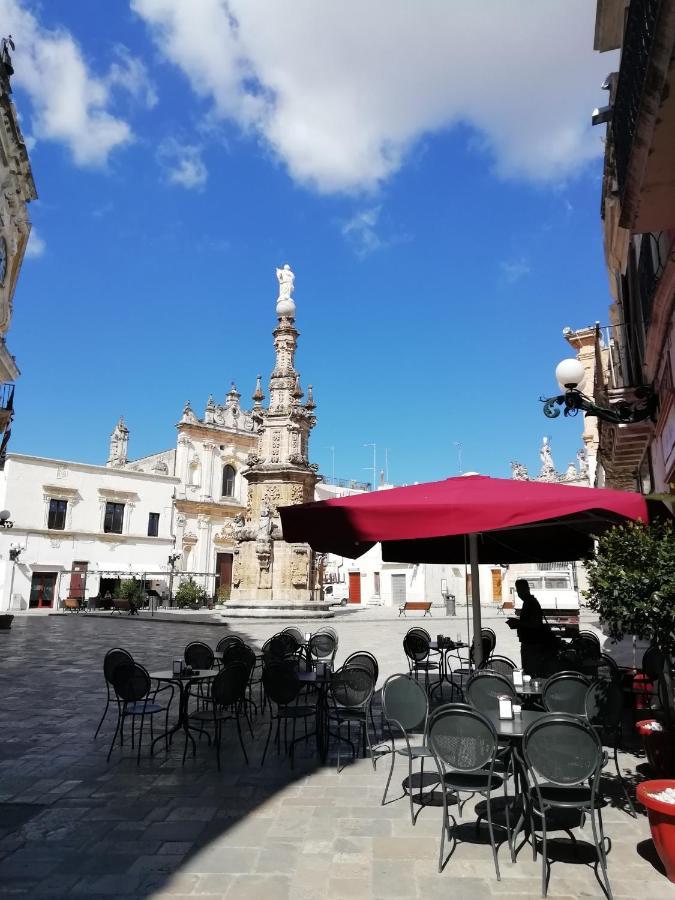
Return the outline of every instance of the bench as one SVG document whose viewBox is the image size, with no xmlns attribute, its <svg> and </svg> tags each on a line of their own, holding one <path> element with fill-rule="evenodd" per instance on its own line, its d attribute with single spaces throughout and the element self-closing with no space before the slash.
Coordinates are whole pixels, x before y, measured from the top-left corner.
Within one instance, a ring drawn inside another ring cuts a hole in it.
<svg viewBox="0 0 675 900">
<path fill-rule="evenodd" d="M 121 613 L 124 611 L 131 615 L 138 615 L 137 605 L 126 598 L 113 598 L 112 603 L 111 616 L 116 612 Z"/>
<path fill-rule="evenodd" d="M 405 617 L 407 611 L 419 611 L 424 610 L 424 616 L 429 614 L 431 618 L 431 602 L 415 601 L 406 601 L 403 605 L 399 607 L 399 618 L 402 613 Z"/>
</svg>

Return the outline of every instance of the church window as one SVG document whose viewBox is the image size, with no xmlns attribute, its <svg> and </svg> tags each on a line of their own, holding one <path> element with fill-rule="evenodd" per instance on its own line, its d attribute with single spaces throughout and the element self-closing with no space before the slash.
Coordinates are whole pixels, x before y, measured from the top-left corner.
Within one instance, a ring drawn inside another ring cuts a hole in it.
<svg viewBox="0 0 675 900">
<path fill-rule="evenodd" d="M 159 513 L 149 512 L 148 528 L 147 532 L 148 536 L 157 537 L 159 528 Z"/>
<path fill-rule="evenodd" d="M 235 470 L 231 465 L 227 465 L 223 468 L 222 485 L 222 497 L 234 497 L 235 477 Z"/>
<path fill-rule="evenodd" d="M 104 533 L 110 533 L 121 534 L 122 530 L 124 513 L 124 503 L 106 502 L 104 521 Z"/>
<path fill-rule="evenodd" d="M 61 530 L 65 529 L 65 522 L 67 506 L 67 501 L 60 499 L 50 499 L 47 527 L 50 529 Z"/>
</svg>

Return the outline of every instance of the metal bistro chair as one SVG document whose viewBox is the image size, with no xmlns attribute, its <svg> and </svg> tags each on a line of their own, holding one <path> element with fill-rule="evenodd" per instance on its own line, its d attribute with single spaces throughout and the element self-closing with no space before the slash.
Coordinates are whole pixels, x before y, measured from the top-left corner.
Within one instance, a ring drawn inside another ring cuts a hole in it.
<svg viewBox="0 0 675 900">
<path fill-rule="evenodd" d="M 445 837 L 451 838 L 449 819 L 453 821 L 453 836 L 458 822 L 449 812 L 447 792 L 450 788 L 459 798 L 459 792 L 478 793 L 486 798 L 486 816 L 497 880 L 501 880 L 491 812 L 491 792 L 503 785 L 503 778 L 495 772 L 498 748 L 498 737 L 494 726 L 480 711 L 463 704 L 451 704 L 438 709 L 430 718 L 428 743 L 435 759 L 442 788 L 443 812 L 438 869 L 440 873 L 445 865 L 443 857 Z M 507 834 L 510 842 L 510 831 L 507 806 Z"/>
<path fill-rule="evenodd" d="M 217 767 L 220 772 L 220 754 L 223 722 L 235 720 L 240 744 L 247 766 L 248 758 L 243 740 L 239 718 L 249 679 L 249 670 L 244 661 L 235 661 L 226 663 L 211 682 L 208 700 L 210 709 L 198 710 L 190 714 L 189 719 L 204 725 L 212 723 L 214 730 L 214 741 L 217 758 Z M 188 742 L 186 737 L 183 758 L 183 765 L 186 757 Z"/>
<path fill-rule="evenodd" d="M 160 713 L 165 712 L 165 730 L 168 734 L 168 715 L 174 692 L 174 686 L 170 684 L 153 690 L 150 675 L 142 665 L 134 663 L 117 666 L 111 677 L 117 701 L 118 716 L 115 730 L 106 761 L 109 762 L 118 734 L 120 735 L 120 745 L 123 746 L 124 738 L 124 723 L 127 718 L 132 718 L 132 723 L 140 716 L 140 728 L 138 740 L 137 765 L 140 759 L 145 716 L 152 717 Z M 156 702 L 157 696 L 170 690 L 170 696 L 166 706 Z M 134 733 L 132 729 L 132 749 L 134 745 Z M 165 744 L 168 751 L 168 737 Z"/>
<path fill-rule="evenodd" d="M 627 801 L 632 816 L 636 819 L 636 812 L 625 782 L 621 774 L 618 758 L 618 748 L 622 738 L 623 700 L 623 693 L 620 681 L 616 679 L 598 679 L 589 686 L 585 698 L 585 713 L 588 720 L 596 731 L 603 745 L 613 748 L 613 757 L 617 775 Z"/>
<path fill-rule="evenodd" d="M 371 672 L 373 679 L 373 683 L 376 689 L 379 676 L 379 665 L 375 656 L 371 653 L 367 651 L 357 651 L 349 655 L 343 664 L 343 668 L 352 667 L 363 668 Z M 372 697 L 369 706 L 370 718 L 373 730 L 376 740 L 378 734 L 374 719 Z M 376 757 L 371 748 L 372 761 L 374 770 L 376 767 Z M 381 728 L 383 730 L 384 720 L 380 704 L 380 720 Z"/>
<path fill-rule="evenodd" d="M 117 668 L 124 665 L 133 665 L 134 661 L 132 655 L 127 651 L 121 648 L 113 648 L 107 652 L 104 658 L 103 669 L 107 696 L 104 711 L 94 735 L 95 740 L 107 715 L 111 700 L 115 694 L 112 677 Z"/>
<path fill-rule="evenodd" d="M 535 721 L 527 728 L 523 737 L 522 752 L 527 769 L 528 780 L 531 784 L 528 793 L 533 854 L 536 860 L 537 847 L 535 825 L 538 819 L 542 838 L 542 897 L 547 895 L 549 869 L 547 854 L 547 815 L 557 809 L 576 810 L 581 814 L 590 813 L 594 843 L 602 872 L 608 900 L 613 900 L 607 872 L 605 845 L 601 811 L 601 800 L 598 794 L 600 774 L 606 759 L 599 737 L 591 724 L 578 716 L 561 713 L 551 713 Z"/>
<path fill-rule="evenodd" d="M 326 631 L 313 633 L 310 639 L 307 648 L 310 660 L 316 663 L 321 662 L 329 663 L 333 666 L 338 643 L 335 635 Z"/>
<path fill-rule="evenodd" d="M 419 802 L 423 804 L 424 770 L 424 758 L 432 758 L 432 753 L 427 744 L 427 729 L 429 710 L 429 703 L 426 691 L 411 675 L 396 674 L 389 677 L 385 682 L 382 689 L 382 703 L 385 722 L 390 736 L 392 760 L 382 799 L 382 805 L 385 805 L 388 790 L 393 774 L 396 759 L 398 755 L 408 758 L 408 770 L 407 789 L 404 781 L 404 789 L 409 794 L 411 820 L 414 827 L 416 821 L 413 803 L 413 760 L 420 759 Z M 395 746 L 398 737 L 400 746 Z M 400 743 L 402 737 L 404 745 Z"/>
<path fill-rule="evenodd" d="M 549 712 L 567 713 L 580 716 L 585 716 L 585 700 L 587 691 L 590 684 L 590 679 L 579 672 L 571 671 L 557 673 L 549 677 L 542 688 L 542 701 L 545 709 Z"/>
<path fill-rule="evenodd" d="M 466 697 L 470 705 L 479 710 L 499 710 L 499 696 L 507 695 L 513 702 L 517 702 L 517 695 L 513 683 L 504 675 L 486 669 L 482 669 L 472 675 L 467 684 L 465 690 Z"/>
<path fill-rule="evenodd" d="M 270 720 L 268 733 L 260 766 L 264 764 L 275 720 L 277 724 L 275 740 L 280 753 L 281 725 L 283 721 L 286 732 L 287 722 L 292 721 L 292 738 L 290 744 L 290 753 L 291 767 L 294 767 L 294 747 L 297 742 L 308 737 L 306 730 L 307 719 L 317 715 L 317 707 L 313 704 L 297 704 L 298 697 L 304 686 L 299 679 L 297 670 L 287 662 L 271 662 L 264 667 L 262 679 L 266 697 L 270 704 Z M 305 724 L 305 735 L 296 739 L 296 723 L 300 718 Z"/>
<path fill-rule="evenodd" d="M 239 636 L 233 635 L 227 635 L 219 640 L 216 646 L 215 654 L 221 656 L 228 647 L 240 644 L 244 644 L 244 641 Z"/>
<path fill-rule="evenodd" d="M 300 647 L 304 646 L 305 641 L 304 634 L 300 629 L 296 627 L 291 626 L 283 629 L 282 633 L 288 634 L 295 640 L 297 645 Z"/>
<path fill-rule="evenodd" d="M 184 658 L 186 665 L 200 671 L 213 668 L 215 661 L 214 652 L 210 646 L 200 641 L 194 641 L 187 644 L 184 651 Z"/>
<path fill-rule="evenodd" d="M 247 683 L 246 688 L 248 696 L 245 695 L 242 702 L 247 706 L 253 707 L 256 716 L 259 708 L 252 698 L 253 685 L 262 683 L 262 676 L 255 678 L 255 671 L 257 663 L 256 655 L 252 648 L 243 643 L 236 643 L 228 646 L 223 652 L 222 663 L 223 667 L 227 666 L 234 663 L 240 663 L 246 666 L 247 674 Z M 253 736 L 251 721 L 246 707 L 244 711 L 249 726 L 249 730 Z"/>
<path fill-rule="evenodd" d="M 371 703 L 375 685 L 375 681 L 372 670 L 351 665 L 345 665 L 331 676 L 329 691 L 329 699 L 333 701 L 329 711 L 329 721 L 335 722 L 338 743 L 337 754 L 337 772 L 340 773 L 340 747 L 343 740 L 350 744 L 353 758 L 356 758 L 357 746 L 351 742 L 351 723 L 358 725 L 361 733 L 364 758 L 367 744 L 373 766 L 375 768 L 373 751 L 368 726 L 368 719 L 371 714 Z M 346 724 L 348 728 L 347 738 L 342 737 L 342 728 Z"/>
<path fill-rule="evenodd" d="M 439 681 L 442 669 L 442 657 L 440 656 L 436 659 L 431 658 L 430 641 L 417 632 L 408 632 L 403 641 L 403 646 L 408 662 L 410 674 L 417 680 L 420 673 L 424 673 L 426 691 L 430 689 L 429 672 L 438 672 Z"/>
<path fill-rule="evenodd" d="M 518 667 L 516 663 L 506 656 L 493 655 L 484 661 L 479 668 L 480 671 L 486 670 L 498 673 L 510 679 L 513 673 Z"/>
</svg>

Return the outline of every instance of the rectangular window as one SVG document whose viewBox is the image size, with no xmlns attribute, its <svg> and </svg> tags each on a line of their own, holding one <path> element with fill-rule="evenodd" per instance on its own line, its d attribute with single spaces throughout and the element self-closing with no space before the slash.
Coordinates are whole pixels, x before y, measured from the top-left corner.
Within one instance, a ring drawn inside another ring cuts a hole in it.
<svg viewBox="0 0 675 900">
<path fill-rule="evenodd" d="M 104 520 L 104 533 L 110 533 L 121 534 L 123 529 L 124 504 L 120 503 L 108 502 L 106 504 Z"/>
<path fill-rule="evenodd" d="M 147 534 L 149 536 L 158 537 L 159 521 L 159 513 L 154 513 L 149 513 L 148 528 Z"/>
<path fill-rule="evenodd" d="M 50 499 L 47 528 L 52 529 L 61 530 L 65 529 L 65 524 L 67 505 L 67 501 L 59 499 Z"/>
</svg>

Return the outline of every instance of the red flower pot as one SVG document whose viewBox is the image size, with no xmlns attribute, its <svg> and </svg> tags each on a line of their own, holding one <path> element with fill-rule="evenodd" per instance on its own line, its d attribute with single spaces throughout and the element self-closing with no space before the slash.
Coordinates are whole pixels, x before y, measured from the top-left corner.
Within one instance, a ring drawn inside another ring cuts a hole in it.
<svg viewBox="0 0 675 900">
<path fill-rule="evenodd" d="M 654 775 L 660 778 L 667 778 L 675 776 L 675 734 L 670 731 L 653 731 L 646 727 L 652 720 L 642 720 L 636 723 L 636 729 L 642 737 L 643 744 L 648 761 Z"/>
<path fill-rule="evenodd" d="M 667 788 L 675 788 L 675 780 L 669 779 L 661 779 L 643 782 L 637 786 L 637 800 L 647 809 L 654 845 L 663 864 L 668 878 L 671 882 L 675 882 L 675 804 L 664 803 L 649 795 L 658 793 Z"/>
</svg>

